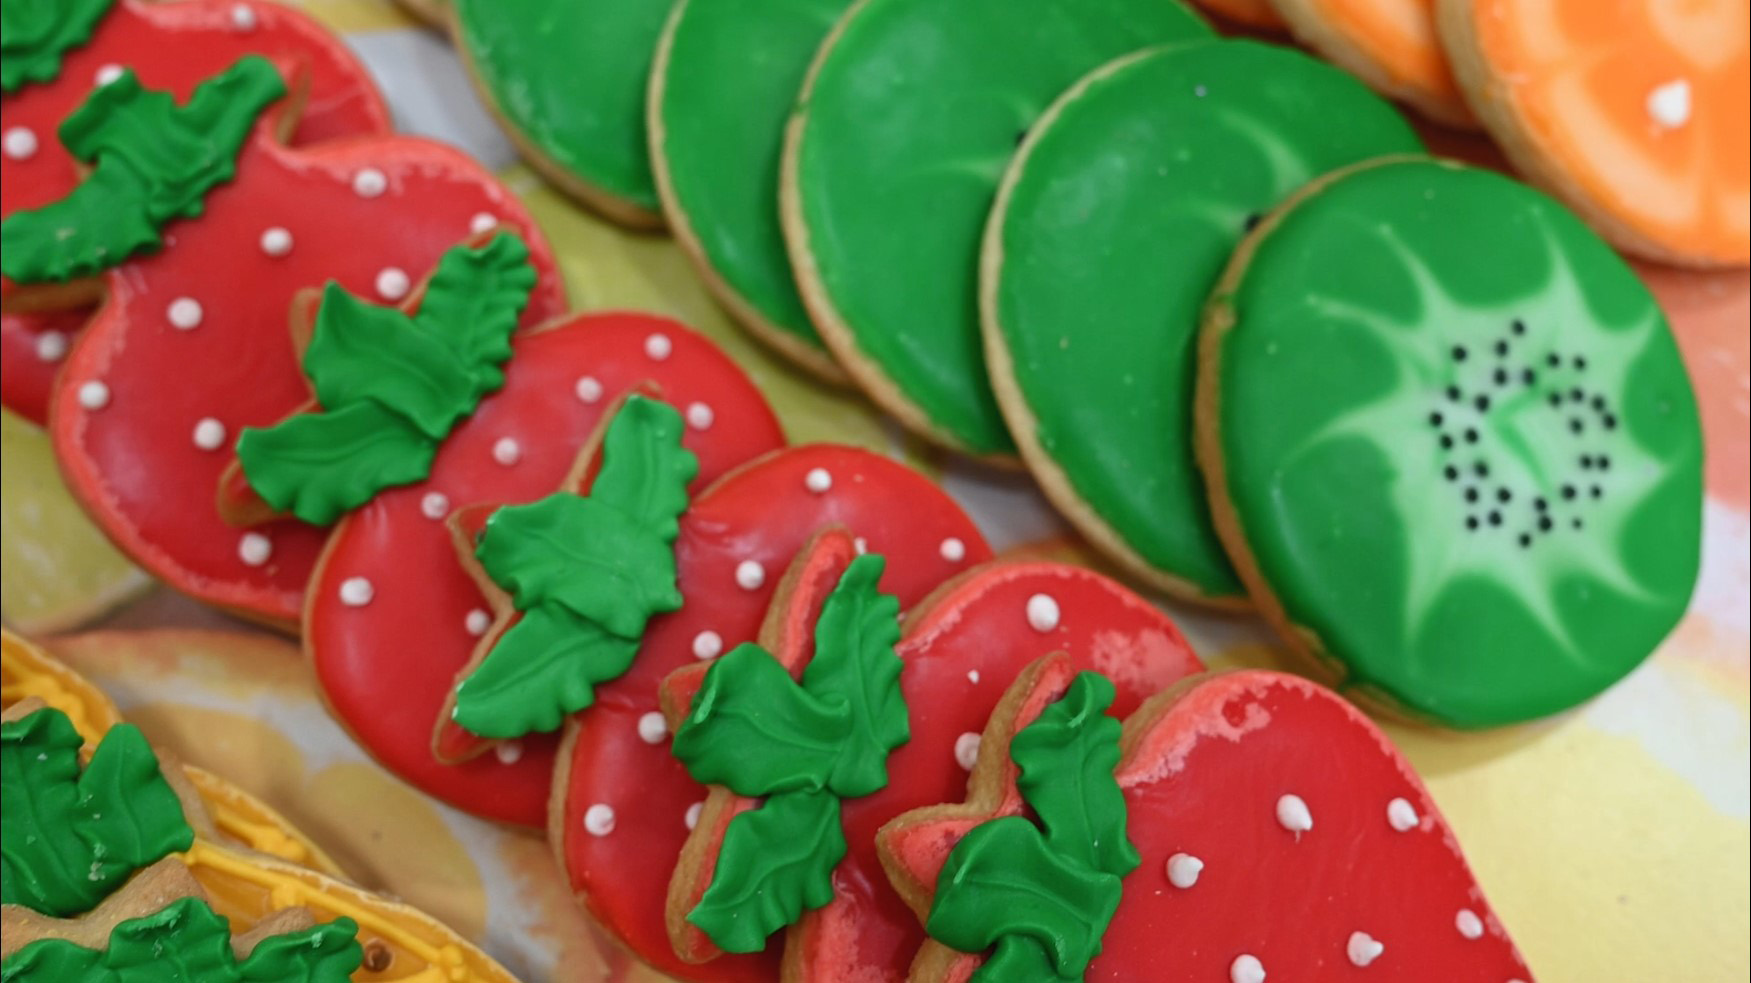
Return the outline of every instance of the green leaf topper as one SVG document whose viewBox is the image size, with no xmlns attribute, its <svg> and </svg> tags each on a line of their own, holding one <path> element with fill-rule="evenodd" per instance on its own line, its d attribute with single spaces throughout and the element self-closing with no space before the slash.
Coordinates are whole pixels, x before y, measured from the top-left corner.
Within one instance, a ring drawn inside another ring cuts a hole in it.
<svg viewBox="0 0 1751 983">
<path fill-rule="evenodd" d="M 331 282 L 325 289 L 302 365 L 323 410 L 296 415 L 270 428 L 244 428 L 236 449 L 247 482 L 268 504 L 312 524 L 327 525 L 386 488 L 418 482 L 428 477 L 438 446 L 459 422 L 472 414 L 483 397 L 503 386 L 502 364 L 511 356 L 510 338 L 537 278 L 525 243 L 514 235 L 500 234 L 479 248 L 453 247 L 440 259 L 415 314 L 368 304 Z"/>
<path fill-rule="evenodd" d="M 203 211 L 205 194 L 235 177 L 237 158 L 261 111 L 287 93 L 285 83 L 271 62 L 258 56 L 246 56 L 222 73 L 200 84 L 185 106 L 177 106 L 170 92 L 144 89 L 129 69 L 109 84 L 100 85 L 59 127 L 61 141 L 77 160 L 94 166 L 87 178 L 66 197 L 37 209 L 19 211 L 0 222 L 0 270 L 19 283 L 61 282 L 97 274 L 139 253 L 156 251 L 162 244 L 161 228 L 173 219 L 197 217 Z"/>
<path fill-rule="evenodd" d="M 933 938 L 964 952 L 994 951 L 973 977 L 975 983 L 1079 981 L 1101 947 L 1101 938 L 1121 899 L 1121 879 L 1141 862 L 1126 834 L 1126 804 L 1112 772 L 1119 759 L 1120 723 L 1105 714 L 1115 695 L 1111 682 L 1096 673 L 1082 672 L 1075 678 L 1065 695 L 1013 738 L 1009 754 L 1020 770 L 1018 786 L 1040 825 L 1021 817 L 1005 817 L 977 826 L 955 847 L 940 874 L 926 928 Z"/>
<path fill-rule="evenodd" d="M 345 918 L 261 940 L 244 960 L 233 955 L 229 922 L 198 898 L 183 898 L 152 914 L 121 922 L 111 932 L 106 950 L 87 949 L 63 939 L 45 939 L 30 943 L 6 959 L 0 970 L 0 983 L 295 983 L 345 983 L 362 963 L 363 951 L 357 939 L 357 924 Z"/>
<path fill-rule="evenodd" d="M 699 470 L 696 457 L 682 446 L 683 424 L 679 413 L 662 402 L 630 395 L 609 424 L 602 441 L 601 467 L 586 497 L 562 491 L 530 505 L 500 507 L 488 520 L 475 554 L 489 578 L 509 593 L 522 618 L 498 639 L 478 666 L 458 684 L 453 720 L 478 736 L 501 739 L 558 729 L 565 716 L 592 705 L 595 686 L 619 677 L 631 666 L 649 617 L 681 607 L 673 549 L 680 514 L 688 505 L 687 486 Z"/>
<path fill-rule="evenodd" d="M 184 817 L 181 802 L 160 771 L 158 760 L 137 728 L 124 723 L 109 729 L 81 774 L 78 755 L 84 741 L 63 712 L 48 707 L 0 726 L 0 902 L 23 905 L 53 917 L 70 917 L 90 910 L 137 870 L 192 845 L 194 834 Z"/>
<path fill-rule="evenodd" d="M 815 627 L 815 653 L 798 683 L 772 655 L 753 643 L 740 645 L 711 667 L 674 737 L 673 752 L 697 782 L 724 785 L 740 797 L 766 797 L 760 807 L 738 814 L 727 827 L 710 886 L 687 918 L 725 951 L 744 953 L 762 950 L 768 935 L 832 900 L 831 873 L 847 851 L 840 821 L 840 800 L 871 794 L 887 785 L 886 756 L 909 739 L 909 712 L 898 682 L 903 664 L 893 649 L 899 638 L 898 600 L 877 590 L 885 561 L 870 553 L 855 558 L 827 598 Z"/>
<path fill-rule="evenodd" d="M 63 54 L 86 43 L 115 0 L 7 0 L 0 8 L 0 90 L 10 94 L 27 83 L 52 81 L 59 75 Z"/>
</svg>

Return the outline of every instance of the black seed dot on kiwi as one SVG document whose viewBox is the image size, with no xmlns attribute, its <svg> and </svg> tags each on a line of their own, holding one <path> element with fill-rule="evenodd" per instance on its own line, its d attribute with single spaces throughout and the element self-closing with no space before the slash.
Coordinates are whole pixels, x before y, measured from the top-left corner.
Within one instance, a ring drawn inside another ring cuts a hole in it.
<svg viewBox="0 0 1751 983">
<path fill-rule="evenodd" d="M 1473 428 L 1467 428 L 1464 432 L 1464 441 L 1469 444 L 1474 444 L 1478 442 L 1479 436 L 1477 430 Z"/>
<path fill-rule="evenodd" d="M 1608 456 L 1604 455 L 1600 455 L 1595 459 L 1597 468 L 1602 471 L 1609 469 L 1610 463 Z"/>
<path fill-rule="evenodd" d="M 1464 498 L 1467 503 L 1476 503 L 1480 497 L 1477 488 L 1467 488 L 1464 493 Z"/>
<path fill-rule="evenodd" d="M 1526 331 L 1526 327 L 1523 321 L 1519 319 L 1514 319 L 1511 323 L 1511 333 L 1517 336 L 1524 335 Z"/>
<path fill-rule="evenodd" d="M 1444 470 L 1444 475 L 1447 481 L 1457 481 L 1459 477 L 1459 471 L 1455 466 L 1449 465 Z"/>
<path fill-rule="evenodd" d="M 1585 369 L 1587 363 L 1585 357 L 1577 354 L 1572 361 L 1573 367 L 1577 369 Z"/>
<path fill-rule="evenodd" d="M 1462 346 L 1454 346 L 1451 351 L 1451 356 L 1454 361 L 1459 362 L 1465 361 L 1468 355 L 1467 350 Z"/>
<path fill-rule="evenodd" d="M 1487 517 L 1489 525 L 1493 527 L 1501 526 L 1502 520 L 1501 512 L 1492 510 Z"/>
<path fill-rule="evenodd" d="M 1453 449 L 1454 443 L 1453 439 L 1450 435 L 1442 434 L 1439 440 L 1441 448 L 1445 450 Z"/>
<path fill-rule="evenodd" d="M 1509 350 L 1508 341 L 1502 340 L 1496 342 L 1494 346 L 1494 352 L 1499 357 L 1506 357 Z"/>
<path fill-rule="evenodd" d="M 1562 398 L 1560 393 L 1551 393 L 1548 398 L 1549 404 L 1554 408 L 1560 408 L 1562 404 Z"/>
<path fill-rule="evenodd" d="M 1584 431 L 1584 426 L 1583 421 L 1578 418 L 1571 418 L 1569 427 L 1572 432 L 1578 435 Z"/>
<path fill-rule="evenodd" d="M 1025 140 L 1028 134 L 1028 129 L 1024 128 L 1017 132 L 1015 139 L 1016 146 L 1020 146 Z M 1251 225 L 1249 224 L 1247 228 L 1250 232 Z"/>
<path fill-rule="evenodd" d="M 1592 498 L 1597 499 L 1602 498 L 1602 488 L 1598 485 L 1594 485 L 1590 487 L 1590 494 Z"/>
<path fill-rule="evenodd" d="M 1602 412 L 1605 410 L 1605 401 L 1603 396 L 1595 395 L 1591 401 L 1591 405 L 1596 410 Z"/>
<path fill-rule="evenodd" d="M 1593 465 L 1593 458 L 1589 455 L 1582 455 L 1579 459 L 1580 467 L 1584 470 L 1590 470 Z"/>
<path fill-rule="evenodd" d="M 1468 516 L 1465 521 L 1465 525 L 1468 530 L 1474 531 L 1479 528 L 1479 520 L 1474 516 Z"/>
<path fill-rule="evenodd" d="M 1488 477 L 1489 473 L 1489 469 L 1486 463 L 1482 461 L 1478 461 L 1474 465 L 1473 469 L 1475 474 L 1479 477 Z"/>
<path fill-rule="evenodd" d="M 1497 500 L 1504 504 L 1512 501 L 1513 496 L 1511 490 L 1505 487 L 1500 487 L 1497 492 Z"/>
<path fill-rule="evenodd" d="M 1532 544 L 1532 539 L 1531 535 L 1525 533 L 1519 534 L 1518 541 L 1519 545 L 1523 548 L 1529 548 Z"/>
<path fill-rule="evenodd" d="M 1576 497 L 1577 491 L 1574 486 L 1565 484 L 1561 489 L 1561 495 L 1566 500 L 1571 500 Z"/>
<path fill-rule="evenodd" d="M 1561 359 L 1556 353 L 1549 353 L 1546 358 L 1546 362 L 1549 367 L 1555 368 L 1561 366 Z"/>
<path fill-rule="evenodd" d="M 1263 218 L 1261 213 L 1254 212 L 1248 215 L 1245 219 L 1243 224 L 1246 232 L 1251 232 L 1259 225 Z"/>
<path fill-rule="evenodd" d="M 1492 403 L 1487 395 L 1478 395 L 1473 402 L 1476 409 L 1480 412 L 1486 412 Z"/>
<path fill-rule="evenodd" d="M 1538 511 L 1543 512 L 1548 510 L 1548 502 L 1544 497 L 1540 496 L 1534 500 L 1535 507 Z"/>
<path fill-rule="evenodd" d="M 1457 402 L 1461 400 L 1463 395 L 1460 389 L 1456 386 L 1449 385 L 1446 390 L 1447 398 L 1451 401 Z"/>
<path fill-rule="evenodd" d="M 1527 368 L 1522 371 L 1521 376 L 1522 382 L 1526 385 L 1533 385 L 1536 380 L 1536 373 L 1532 368 Z"/>
<path fill-rule="evenodd" d="M 1429 419 L 1430 424 L 1437 427 L 1441 426 L 1443 422 L 1443 416 L 1439 411 L 1435 411 L 1430 414 Z"/>
<path fill-rule="evenodd" d="M 1576 402 L 1580 402 L 1584 400 L 1586 394 L 1578 387 L 1570 390 L 1569 395 L 1570 400 Z"/>
<path fill-rule="evenodd" d="M 1610 414 L 1605 414 L 1601 421 L 1602 426 L 1607 430 L 1611 430 L 1615 429 L 1617 425 L 1617 421 L 1616 417 Z"/>
<path fill-rule="evenodd" d="M 1553 520 L 1547 515 L 1539 519 L 1538 525 L 1540 530 L 1546 532 L 1550 531 L 1553 527 Z"/>
<path fill-rule="evenodd" d="M 1509 374 L 1505 368 L 1497 368 L 1493 374 L 1493 379 L 1497 385 L 1507 385 L 1509 381 Z"/>
<path fill-rule="evenodd" d="M 1582 519 L 1578 518 L 1572 518 L 1572 528 L 1576 530 L 1582 529 L 1584 524 Z"/>
</svg>

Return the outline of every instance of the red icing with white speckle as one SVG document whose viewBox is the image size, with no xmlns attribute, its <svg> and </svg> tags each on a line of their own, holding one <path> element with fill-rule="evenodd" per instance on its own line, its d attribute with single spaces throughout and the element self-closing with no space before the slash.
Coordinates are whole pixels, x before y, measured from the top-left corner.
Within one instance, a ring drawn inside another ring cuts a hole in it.
<svg viewBox="0 0 1751 983">
<path fill-rule="evenodd" d="M 30 133 L 30 154 L 0 153 L 0 216 L 55 201 L 69 193 L 79 180 L 78 166 L 58 140 L 58 126 L 92 92 L 99 69 L 114 65 L 133 69 L 145 87 L 170 91 L 181 101 L 200 83 L 248 54 L 260 54 L 297 71 L 308 89 L 292 142 L 296 145 L 391 131 L 390 117 L 368 73 L 338 38 L 304 14 L 280 4 L 246 0 L 183 0 L 174 4 L 121 0 L 102 19 L 89 42 L 65 53 L 60 74 L 51 82 L 29 84 L 0 97 L 0 133 Z M 65 356 L 66 344 L 90 315 L 89 311 L 5 315 L 0 322 L 0 403 L 34 421 L 44 421 L 52 380 Z"/>
<path fill-rule="evenodd" d="M 1142 864 L 1124 880 L 1124 897 L 1085 979 L 1204 983 L 1245 978 L 1252 969 L 1286 980 L 1460 980 L 1499 983 L 1533 978 L 1468 870 L 1456 839 L 1412 768 L 1371 722 L 1331 691 L 1299 678 L 1262 670 L 1208 676 L 1184 692 L 1154 701 L 1125 725 L 1126 754 L 1115 773 L 1127 799 L 1129 836 Z M 933 886 L 950 852 L 973 824 L 967 820 L 902 817 L 882 833 L 882 851 L 915 884 Z M 1041 667 L 1015 721 L 1019 730 L 1067 688 L 1078 667 L 1062 662 Z M 985 818 L 1023 813 L 1013 762 L 1004 769 L 1000 803 Z M 963 955 L 923 979 L 966 980 L 980 959 Z M 933 955 L 952 955 L 932 942 Z"/>
<path fill-rule="evenodd" d="M 298 618 L 307 581 L 328 532 L 288 519 L 252 530 L 269 541 L 269 557 L 258 565 L 244 561 L 241 531 L 222 521 L 214 504 L 229 450 L 244 426 L 271 426 L 310 397 L 291 339 L 289 313 L 295 293 L 333 281 L 369 300 L 387 302 L 376 286 L 385 269 L 423 277 L 443 253 L 491 222 L 515 228 L 525 237 L 540 278 L 522 317 L 527 326 L 564 311 L 564 293 L 548 247 L 521 202 L 463 153 L 413 137 L 366 137 L 292 150 L 272 140 L 272 110 L 240 154 L 237 178 L 211 192 L 200 218 L 168 224 L 162 252 L 128 261 L 105 276 L 108 298 L 69 353 L 52 398 L 50 428 L 57 454 L 74 491 L 103 530 L 144 568 L 189 594 L 256 619 L 290 626 Z M 209 417 L 224 429 L 219 447 L 198 446 L 194 430 Z M 198 324 L 178 327 L 173 306 L 186 297 L 199 304 Z M 361 194 L 357 187 L 365 174 L 371 186 L 382 180 L 379 194 Z"/>
<path fill-rule="evenodd" d="M 651 394 L 682 410 L 696 403 L 712 407 L 715 417 L 709 428 L 687 427 L 682 442 L 700 460 L 694 493 L 737 465 L 783 444 L 782 430 L 761 394 L 735 364 L 709 341 L 667 318 L 616 312 L 580 316 L 517 337 L 502 389 L 482 400 L 474 414 L 455 429 L 440 448 L 427 481 L 385 491 L 339 523 L 312 582 L 303 635 L 326 700 L 341 721 L 382 764 L 415 786 L 470 813 L 531 827 L 545 823 L 557 735 L 526 738 L 459 764 L 443 764 L 432 754 L 432 735 L 457 673 L 470 659 L 490 605 L 459 558 L 445 518 L 473 506 L 528 503 L 559 490 L 572 472 L 581 450 L 623 395 L 644 382 L 654 384 Z M 519 449 L 512 464 L 498 450 L 507 439 Z M 652 339 L 665 339 L 660 360 L 651 356 Z M 597 690 L 601 700 L 616 686 L 612 683 Z"/>
</svg>

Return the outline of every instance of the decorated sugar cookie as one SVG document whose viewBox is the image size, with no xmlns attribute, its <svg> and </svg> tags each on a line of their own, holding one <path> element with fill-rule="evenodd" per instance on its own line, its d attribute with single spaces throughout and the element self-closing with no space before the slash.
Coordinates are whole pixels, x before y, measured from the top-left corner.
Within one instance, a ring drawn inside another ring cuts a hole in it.
<svg viewBox="0 0 1751 983">
<path fill-rule="evenodd" d="M 1293 191 L 1326 171 L 1374 156 L 1420 150 L 1416 136 L 1390 106 L 1345 74 L 1290 49 L 1243 41 L 1200 41 L 1129 56 L 1095 72 L 1061 98 L 1036 124 L 1006 174 L 984 239 L 981 276 L 981 311 L 992 384 L 1024 459 L 1054 503 L 1093 543 L 1138 575 L 1179 596 L 1227 606 L 1242 604 L 1243 592 L 1216 536 L 1192 453 L 1192 387 L 1198 319 L 1209 291 L 1245 230 Z M 1090 311 L 1099 311 L 1099 332 L 1090 330 Z"/>
<path fill-rule="evenodd" d="M 677 2 L 660 41 L 650 83 L 648 123 L 653 167 L 667 222 L 712 291 L 743 327 L 774 349 L 814 373 L 837 382 L 844 373 L 826 351 L 797 290 L 779 225 L 778 168 L 785 127 L 812 57 L 833 24 L 850 5 L 849 0 L 816 0 L 795 4 L 775 4 L 753 0 L 714 2 Z"/>
<path fill-rule="evenodd" d="M 1026 671 L 991 716 L 964 803 L 928 806 L 897 818 L 877 834 L 881 857 L 892 882 L 932 935 L 910 967 L 912 981 L 1029 981 L 1093 979 L 1252 983 L 1273 979 L 1448 979 L 1528 981 L 1532 976 L 1473 878 L 1451 831 L 1408 763 L 1367 719 L 1328 690 L 1294 677 L 1259 670 L 1209 676 L 1150 700 L 1121 727 L 1111 716 L 1113 682 L 1052 656 Z"/>
<path fill-rule="evenodd" d="M 1200 6 L 1237 24 L 1252 28 L 1267 29 L 1281 29 L 1284 24 L 1272 5 L 1272 0 L 1197 0 Z"/>
<path fill-rule="evenodd" d="M 951 448 L 978 455 L 1007 456 L 1015 449 L 987 380 L 977 321 L 976 286 L 979 240 L 1003 166 L 1047 104 L 1082 75 L 1119 56 L 1153 45 L 1204 37 L 1209 29 L 1174 0 L 992 0 L 946 5 L 927 0 L 864 0 L 839 23 L 816 57 L 787 140 L 781 197 L 785 236 L 805 302 L 822 336 L 853 380 L 906 426 Z"/>
<path fill-rule="evenodd" d="M 615 222 L 641 229 L 660 229 L 662 221 L 651 169 L 646 131 L 646 89 L 668 6 L 651 0 L 592 0 L 554 5 L 544 0 L 448 0 L 455 43 L 481 94 L 526 159 L 559 188 Z"/>
<path fill-rule="evenodd" d="M 1461 93 L 1436 30 L 1435 0 L 1268 0 L 1297 39 L 1389 97 L 1403 101 L 1434 120 L 1450 126 L 1469 128 L 1477 126 Z"/>
<path fill-rule="evenodd" d="M 79 182 L 78 164 L 61 143 L 57 128 L 93 91 L 124 67 L 133 71 L 143 84 L 186 98 L 197 84 L 248 53 L 262 54 L 297 69 L 306 87 L 302 111 L 289 140 L 294 146 L 347 136 L 388 132 L 389 116 L 367 72 L 337 37 L 294 8 L 258 0 L 184 0 L 171 4 L 118 0 L 26 0 L 6 5 L 4 94 L 0 98 L 0 217 L 65 197 Z M 50 385 L 73 337 L 91 312 L 81 310 L 38 314 L 8 312 L 0 316 L 0 403 L 36 422 L 44 421 Z"/>
<path fill-rule="evenodd" d="M 527 236 L 538 285 L 523 310 L 523 324 L 535 323 L 563 309 L 562 290 L 550 256 L 519 202 L 471 161 L 449 147 L 410 138 L 370 138 L 290 150 L 272 138 L 278 108 L 255 114 L 281 88 L 277 76 L 262 61 L 246 59 L 213 80 L 183 107 L 125 77 L 100 90 L 76 117 L 100 153 L 93 175 L 67 197 L 39 211 L 13 213 L 4 226 L 7 274 L 56 285 L 95 272 L 130 250 L 134 256 L 103 274 L 108 300 L 69 352 L 51 408 L 54 446 L 73 491 L 109 537 L 142 566 L 183 591 L 255 619 L 288 626 L 295 620 L 324 531 L 292 521 L 243 530 L 227 525 L 214 506 L 217 485 L 240 431 L 279 420 L 309 395 L 287 324 L 294 296 L 332 280 L 354 294 L 389 303 L 405 300 L 446 248 L 500 224 Z M 140 199 L 109 186 L 134 181 L 130 159 L 152 160 L 193 140 L 209 155 L 195 172 L 187 155 L 150 176 L 160 194 Z M 225 275 L 215 277 L 215 257 L 225 257 Z"/>
<path fill-rule="evenodd" d="M 1694 395 L 1674 341 L 1655 301 L 1623 261 L 1555 201 L 1499 175 L 1443 162 L 1400 160 L 1359 167 L 1316 184 L 1244 241 L 1206 311 L 1197 402 L 1197 449 L 1220 532 L 1255 602 L 1293 648 L 1324 663 L 1356 695 L 1420 719 L 1461 727 L 1493 726 L 1550 714 L 1589 699 L 1637 666 L 1681 618 L 1697 576 L 1702 506 L 1702 441 Z"/>
<path fill-rule="evenodd" d="M 1440 32 L 1471 106 L 1516 167 L 1568 203 L 1618 247 L 1655 260 L 1697 266 L 1742 266 L 1751 260 L 1751 143 L 1746 133 L 1751 110 L 1750 16 L 1745 2 L 1722 0 L 1689 4 L 1563 2 L 1539 5 L 1519 0 L 1457 0 L 1440 4 Z"/>
</svg>

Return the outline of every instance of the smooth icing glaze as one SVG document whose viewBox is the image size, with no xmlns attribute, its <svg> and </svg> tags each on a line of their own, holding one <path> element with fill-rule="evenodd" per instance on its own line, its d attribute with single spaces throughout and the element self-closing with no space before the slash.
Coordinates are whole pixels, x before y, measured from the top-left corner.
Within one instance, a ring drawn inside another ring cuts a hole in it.
<svg viewBox="0 0 1751 983">
<path fill-rule="evenodd" d="M 1272 0 L 1273 6 L 1297 38 L 1388 96 L 1406 101 L 1441 123 L 1468 128 L 1476 125 L 1456 81 L 1436 31 L 1436 0 Z"/>
<path fill-rule="evenodd" d="M 1008 454 L 1015 450 L 987 380 L 977 321 L 976 282 L 979 239 L 1003 166 L 1046 105 L 1077 78 L 1113 58 L 1151 45 L 1203 37 L 1209 29 L 1173 0 L 990 0 L 945 5 L 929 0 L 863 0 L 843 19 L 818 54 L 786 151 L 783 196 L 785 233 L 807 302 L 826 341 L 859 384 L 908 426 L 956 448 L 980 454 Z"/>
<path fill-rule="evenodd" d="M 1372 723 L 1332 692 L 1295 677 L 1256 670 L 1209 676 L 1187 689 L 1154 699 L 1126 723 L 1117 779 L 1127 802 L 1129 836 L 1142 862 L 1124 881 L 1122 899 L 1086 977 L 1090 979 L 1148 979 L 1164 983 L 1276 979 L 1408 979 L 1529 980 L 1533 978 L 1472 877 L 1456 840 L 1410 766 Z M 966 804 L 905 815 L 881 831 L 881 851 L 904 885 L 923 888 L 926 901 L 949 854 L 971 826 L 989 818 L 1020 815 L 1024 807 L 1012 769 Z M 1072 667 L 1054 659 L 1025 681 L 1006 733 L 1026 726 L 1072 678 Z M 982 958 L 927 944 L 913 967 L 914 981 L 966 980 Z M 1288 788 L 1298 788 L 1319 818 L 1318 826 L 1297 836 L 1279 825 L 1272 804 Z M 1396 796 L 1414 800 L 1427 820 L 1415 831 L 1397 832 L 1385 821 L 1385 803 Z M 1169 887 L 1169 860 L 1188 852 L 1204 863 L 1194 885 Z M 1458 912 L 1470 912 L 1476 932 L 1455 929 Z M 1264 898 L 1270 911 L 1295 913 L 1294 917 L 1273 917 L 1259 908 Z"/>
<path fill-rule="evenodd" d="M 1556 712 L 1590 698 L 1641 663 L 1682 615 L 1698 572 L 1702 502 L 1702 443 L 1694 395 L 1664 317 L 1634 273 L 1557 202 L 1494 173 L 1427 161 L 1401 160 L 1356 169 L 1308 193 L 1246 243 L 1207 312 L 1198 407 L 1198 445 L 1225 540 L 1260 606 L 1299 649 L 1338 663 L 1345 685 L 1418 717 L 1465 728 L 1504 724 Z"/>
<path fill-rule="evenodd" d="M 0 132 L 31 134 L 35 149 L 27 156 L 0 153 L 0 217 L 63 198 L 79 181 L 78 167 L 56 136 L 59 124 L 91 93 L 97 70 L 108 65 L 126 66 L 148 88 L 168 90 L 183 101 L 197 84 L 248 54 L 262 54 L 282 64 L 296 66 L 307 89 L 301 114 L 289 141 L 294 145 L 391 130 L 388 112 L 363 66 L 334 35 L 299 10 L 261 0 L 182 0 L 174 4 L 120 0 L 111 6 L 89 41 L 66 52 L 54 81 L 30 83 L 0 96 Z M 88 311 L 51 313 L 7 313 L 0 317 L 0 402 L 36 422 L 45 421 L 50 384 L 66 353 L 47 359 L 43 336 L 53 333 L 69 339 L 86 322 Z M 239 26 L 238 10 L 248 11 L 247 30 Z"/>
<path fill-rule="evenodd" d="M 202 217 L 170 226 L 164 251 L 126 263 L 106 276 L 108 299 L 70 352 L 51 406 L 54 447 L 72 488 L 108 536 L 143 567 L 199 599 L 269 622 L 289 624 L 297 619 L 309 574 L 326 533 L 301 523 L 285 520 L 254 529 L 271 543 L 271 558 L 260 566 L 247 563 L 238 546 L 244 531 L 225 524 L 214 505 L 221 477 L 232 457 L 225 449 L 204 450 L 189 442 L 190 431 L 201 418 L 216 417 L 233 436 L 246 427 L 274 424 L 309 398 L 288 327 L 288 313 L 298 292 L 333 281 L 354 294 L 367 295 L 385 267 L 427 272 L 445 250 L 468 237 L 475 215 L 488 214 L 524 235 L 540 278 L 521 321 L 534 324 L 564 309 L 563 293 L 550 253 L 520 202 L 462 153 L 428 141 L 402 137 L 361 139 L 302 149 L 283 148 L 269 136 L 270 119 L 245 148 L 235 180 L 210 194 Z M 186 332 L 169 325 L 166 311 L 183 296 L 201 303 L 201 324 Z M 282 256 L 258 248 L 263 230 L 277 227 L 287 229 L 294 245 Z M 353 185 L 366 169 L 385 175 L 385 193 L 362 198 Z M 216 282 L 209 271 L 215 256 L 226 256 L 227 279 Z M 93 386 L 102 386 L 103 400 L 85 400 Z"/>
<path fill-rule="evenodd" d="M 311 583 L 303 626 L 306 645 L 330 708 L 375 758 L 414 786 L 459 808 L 498 820 L 526 825 L 544 823 L 556 740 L 530 736 L 514 761 L 487 755 L 450 766 L 433 757 L 432 736 L 459 669 L 468 664 L 477 645 L 491 644 L 495 631 L 478 638 L 468 627 L 472 612 L 492 606 L 508 624 L 502 597 L 489 599 L 460 558 L 447 523 L 426 513 L 425 498 L 438 491 L 454 509 L 526 503 L 551 494 L 569 480 L 579 454 L 621 395 L 649 380 L 669 405 L 707 404 L 725 424 L 704 431 L 688 428 L 682 443 L 700 462 L 695 492 L 734 466 L 783 444 L 779 424 L 753 384 L 719 349 L 675 322 L 643 314 L 578 315 L 515 338 L 504 387 L 484 400 L 438 449 L 428 480 L 386 491 L 338 523 Z M 507 436 L 520 441 L 521 458 L 508 468 L 494 460 L 493 448 Z M 592 403 L 578 399 L 576 383 L 585 376 L 596 379 L 609 396 Z M 356 579 L 371 586 L 368 604 L 348 604 L 345 586 Z M 649 339 L 660 335 L 667 340 L 667 357 L 654 361 L 647 352 Z M 644 676 L 647 710 L 654 708 L 656 674 Z M 612 684 L 597 690 L 601 701 L 620 684 Z M 637 665 L 624 679 L 641 675 Z"/>
<path fill-rule="evenodd" d="M 778 170 L 785 128 L 809 64 L 824 37 L 849 4 L 849 0 L 816 0 L 779 4 L 758 0 L 681 0 L 670 15 L 652 75 L 650 109 L 651 156 L 669 224 L 714 291 L 753 333 L 810 369 L 832 377 L 841 373 L 822 344 L 799 295 L 779 225 Z"/>
<path fill-rule="evenodd" d="M 1745 265 L 1751 258 L 1751 142 L 1746 133 L 1751 111 L 1751 16 L 1743 2 L 1600 4 L 1583 0 L 1533 4 L 1522 0 L 1471 0 L 1442 5 L 1442 37 L 1454 53 L 1455 65 L 1482 118 L 1515 165 L 1566 200 L 1619 246 L 1656 258 L 1714 265 Z"/>
<path fill-rule="evenodd" d="M 1289 49 L 1244 41 L 1206 41 L 1139 54 L 1101 69 L 1063 97 L 1034 128 L 1005 178 L 985 241 L 982 310 L 991 369 L 1012 433 L 1045 488 L 1090 538 L 1166 589 L 1199 599 L 1238 601 L 1243 592 L 1210 522 L 1205 489 L 1193 459 L 1191 398 L 1196 369 L 1195 337 L 1202 304 L 1243 233 L 1261 215 L 1315 176 L 1367 158 L 1421 147 L 1395 110 L 1347 75 Z M 1087 331 L 1091 310 L 1099 312 L 1099 334 Z"/>
</svg>

